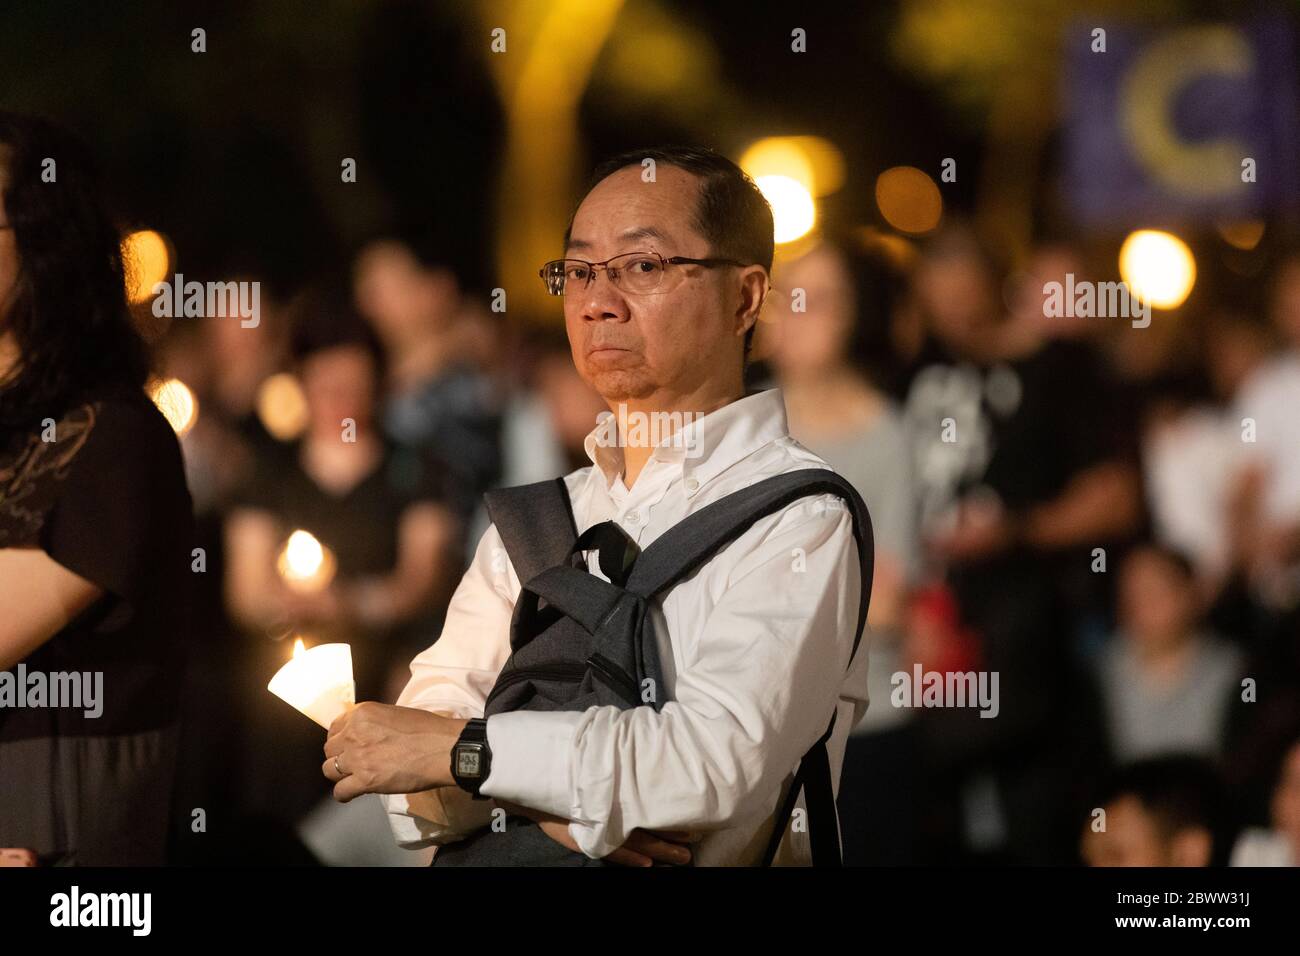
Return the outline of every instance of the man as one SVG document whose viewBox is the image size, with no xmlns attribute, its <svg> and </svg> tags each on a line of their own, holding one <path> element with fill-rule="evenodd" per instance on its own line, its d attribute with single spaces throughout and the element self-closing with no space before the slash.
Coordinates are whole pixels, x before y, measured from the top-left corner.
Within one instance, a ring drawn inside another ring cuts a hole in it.
<svg viewBox="0 0 1300 956">
<path fill-rule="evenodd" d="M 489 823 L 497 806 L 536 819 L 553 839 L 592 858 L 627 864 L 749 865 L 760 862 L 793 769 L 835 713 L 834 733 L 827 742 L 832 778 L 837 781 L 847 735 L 865 709 L 865 654 L 852 655 L 861 581 L 851 513 L 839 496 L 808 496 L 755 524 L 650 608 L 669 697 L 662 709 L 594 707 L 584 712 L 518 712 L 492 715 L 485 726 L 492 767 L 476 800 L 454 785 L 449 757 L 470 717 L 477 717 L 510 651 L 510 620 L 521 586 L 495 527 L 489 528 L 451 603 L 441 639 L 412 662 L 412 679 L 395 707 L 363 703 L 331 727 L 323 770 L 341 801 L 368 792 L 384 792 L 398 842 L 410 848 L 457 841 Z M 568 230 L 565 265 L 544 269 L 551 292 L 563 295 L 567 330 L 576 367 L 613 411 L 615 427 L 597 426 L 585 444 L 593 464 L 565 478 L 578 531 L 612 519 L 641 547 L 710 503 L 770 476 L 827 465 L 789 438 L 780 392 L 744 396 L 745 355 L 768 285 L 774 245 L 771 210 L 751 180 L 735 164 L 705 149 L 666 148 L 621 155 L 600 167 Z M 808 861 L 808 834 L 792 826 L 776 862 Z M 667 437 L 619 422 L 682 420 L 687 433 Z M 638 268 L 616 257 L 645 252 Z"/>
</svg>

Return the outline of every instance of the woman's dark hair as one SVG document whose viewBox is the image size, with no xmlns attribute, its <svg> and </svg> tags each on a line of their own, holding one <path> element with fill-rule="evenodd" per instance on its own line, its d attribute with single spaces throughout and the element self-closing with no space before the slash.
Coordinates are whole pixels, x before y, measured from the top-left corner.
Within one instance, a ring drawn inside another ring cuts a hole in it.
<svg viewBox="0 0 1300 956">
<path fill-rule="evenodd" d="M 80 395 L 106 385 L 144 386 L 149 367 L 148 351 L 133 323 L 127 306 L 120 232 L 109 213 L 96 166 L 84 145 L 69 133 L 42 119 L 0 111 L 0 171 L 3 175 L 3 207 L 14 236 L 20 266 L 8 313 L 0 318 L 0 333 L 11 333 L 17 345 L 17 363 L 0 381 L 0 426 L 27 430 L 43 417 L 57 417 Z"/>
<path fill-rule="evenodd" d="M 883 253 L 850 233 L 836 230 L 828 234 L 825 240 L 827 250 L 839 256 L 846 270 L 855 302 L 852 331 L 846 346 L 847 357 L 850 363 L 868 376 L 877 387 L 886 388 L 896 384 L 891 381 L 895 362 L 890 334 L 890 324 L 903 290 L 903 279 Z"/>
</svg>

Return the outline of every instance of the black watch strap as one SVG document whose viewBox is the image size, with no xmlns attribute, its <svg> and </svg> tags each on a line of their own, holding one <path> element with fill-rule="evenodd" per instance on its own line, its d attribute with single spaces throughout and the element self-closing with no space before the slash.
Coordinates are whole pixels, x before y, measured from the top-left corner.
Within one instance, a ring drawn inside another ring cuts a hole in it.
<svg viewBox="0 0 1300 956">
<path fill-rule="evenodd" d="M 491 767 L 491 754 L 487 736 L 486 719 L 475 718 L 468 721 L 451 753 L 451 771 L 457 785 L 468 792 L 476 799 L 488 799 L 480 793 L 481 784 L 489 777 Z"/>
</svg>

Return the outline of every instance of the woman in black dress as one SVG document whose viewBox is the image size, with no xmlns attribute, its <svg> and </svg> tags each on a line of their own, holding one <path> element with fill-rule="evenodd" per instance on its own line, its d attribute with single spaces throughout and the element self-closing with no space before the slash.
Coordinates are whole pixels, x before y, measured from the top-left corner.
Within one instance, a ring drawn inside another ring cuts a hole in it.
<svg viewBox="0 0 1300 956">
<path fill-rule="evenodd" d="M 127 308 L 120 234 L 104 209 L 100 188 L 83 148 L 59 129 L 35 119 L 0 112 L 0 846 L 28 851 L 6 857 L 76 865 L 162 864 L 176 754 L 176 731 L 191 575 L 191 514 L 178 443 L 170 427 L 144 393 L 148 357 Z"/>
</svg>

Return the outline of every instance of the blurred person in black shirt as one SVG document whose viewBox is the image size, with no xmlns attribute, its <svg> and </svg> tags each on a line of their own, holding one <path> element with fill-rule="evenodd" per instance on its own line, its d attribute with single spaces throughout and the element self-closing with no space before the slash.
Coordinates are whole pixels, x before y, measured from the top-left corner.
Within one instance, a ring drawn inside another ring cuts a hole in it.
<svg viewBox="0 0 1300 956">
<path fill-rule="evenodd" d="M 960 797 L 934 823 L 949 841 L 964 828 L 966 848 L 1022 862 L 1057 862 L 1068 854 L 1069 823 L 1062 813 L 1081 762 L 1100 745 L 1099 728 L 1071 654 L 1083 624 L 1098 611 L 1094 590 L 1078 586 L 1136 529 L 1141 512 L 1137 472 L 1115 430 L 1114 389 L 1092 347 L 1044 315 L 1041 276 L 1029 280 L 1037 299 L 1017 295 L 1011 315 L 1004 315 L 993 265 L 970 234 L 951 229 L 926 247 L 914 275 L 914 295 L 927 331 L 904 408 L 912 440 L 929 574 L 951 590 L 961 632 L 974 635 L 974 669 L 1000 674 L 1001 709 L 997 719 L 983 720 L 973 710 L 935 709 L 921 715 L 932 765 Z"/>
</svg>

